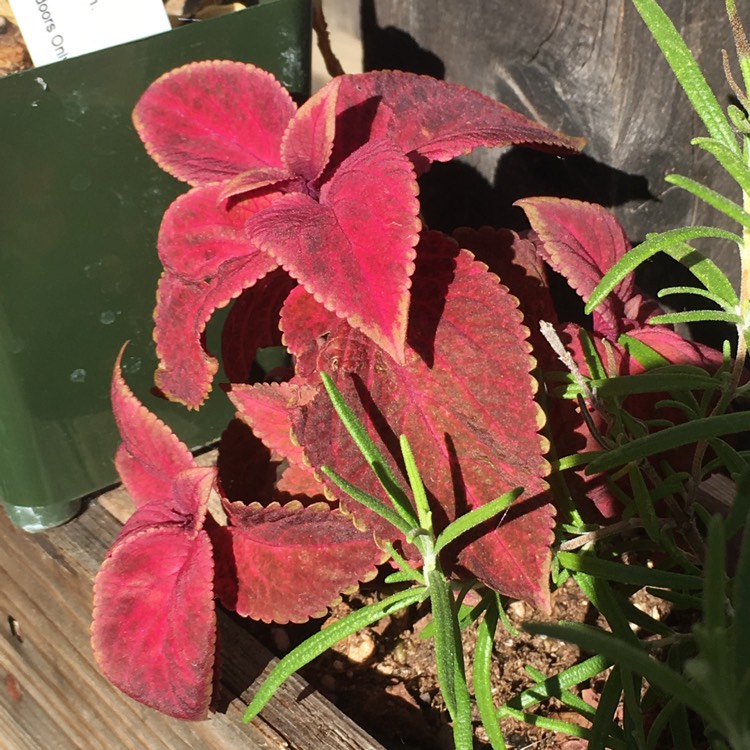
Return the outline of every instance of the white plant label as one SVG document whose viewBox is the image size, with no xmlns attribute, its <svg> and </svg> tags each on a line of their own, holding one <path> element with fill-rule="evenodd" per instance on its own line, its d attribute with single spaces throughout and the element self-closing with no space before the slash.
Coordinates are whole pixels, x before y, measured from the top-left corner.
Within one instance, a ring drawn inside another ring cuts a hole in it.
<svg viewBox="0 0 750 750">
<path fill-rule="evenodd" d="M 35 66 L 41 66 L 167 31 L 171 28 L 162 0 L 11 0 L 11 6 Z"/>
</svg>

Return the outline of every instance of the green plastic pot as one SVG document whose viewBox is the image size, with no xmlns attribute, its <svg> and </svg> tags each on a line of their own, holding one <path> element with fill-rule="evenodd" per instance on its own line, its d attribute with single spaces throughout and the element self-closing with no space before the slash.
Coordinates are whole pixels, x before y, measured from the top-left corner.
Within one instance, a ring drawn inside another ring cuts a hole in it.
<svg viewBox="0 0 750 750">
<path fill-rule="evenodd" d="M 273 72 L 286 87 L 301 98 L 309 92 L 310 24 L 309 0 L 267 0 L 240 12 L 179 28 L 156 36 L 0 79 L 0 462 L 0 500 L 13 522 L 31 532 L 63 523 L 78 511 L 82 499 L 117 481 L 112 459 L 119 439 L 111 413 L 109 386 L 115 355 L 126 340 L 130 341 L 122 367 L 127 381 L 139 398 L 194 449 L 218 437 L 233 412 L 222 393 L 215 394 L 196 415 L 151 394 L 156 361 L 152 339 L 152 313 L 160 267 L 155 247 L 159 221 L 168 204 L 187 187 L 162 172 L 148 157 L 131 124 L 131 109 L 146 87 L 161 74 L 184 63 L 202 59 L 231 59 L 251 62 Z M 208 332 L 210 347 L 218 351 L 216 324 Z"/>
</svg>

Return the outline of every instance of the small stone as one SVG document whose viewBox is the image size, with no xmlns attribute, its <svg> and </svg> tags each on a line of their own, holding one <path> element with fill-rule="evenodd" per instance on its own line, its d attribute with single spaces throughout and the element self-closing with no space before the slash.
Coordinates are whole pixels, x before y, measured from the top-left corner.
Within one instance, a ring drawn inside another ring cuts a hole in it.
<svg viewBox="0 0 750 750">
<path fill-rule="evenodd" d="M 403 642 L 398 642 L 392 650 L 391 654 L 393 659 L 399 664 L 403 665 L 407 663 L 409 657 L 408 650 Z"/>
<path fill-rule="evenodd" d="M 374 655 L 376 646 L 374 640 L 365 632 L 361 632 L 351 637 L 351 645 L 346 649 L 346 654 L 351 661 L 356 664 L 362 664 L 368 661 Z"/>
</svg>

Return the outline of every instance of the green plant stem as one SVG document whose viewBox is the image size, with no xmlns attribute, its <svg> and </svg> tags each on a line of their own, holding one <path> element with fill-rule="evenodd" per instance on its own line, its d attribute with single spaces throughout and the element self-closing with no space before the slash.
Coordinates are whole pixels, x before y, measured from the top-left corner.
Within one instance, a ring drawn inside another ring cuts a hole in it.
<svg viewBox="0 0 750 750">
<path fill-rule="evenodd" d="M 284 681 L 295 672 L 342 639 L 383 618 L 424 599 L 425 593 L 423 587 L 414 587 L 397 593 L 381 601 L 364 607 L 325 628 L 306 640 L 282 658 L 266 678 L 246 710 L 242 720 L 249 723 L 261 711 Z"/>
<path fill-rule="evenodd" d="M 712 417 L 723 414 L 730 403 L 737 393 L 745 366 L 748 350 L 747 346 L 748 326 L 750 319 L 750 228 L 743 226 L 742 241 L 738 245 L 740 264 L 739 322 L 737 326 L 737 349 L 729 381 L 722 394 L 709 415 Z M 701 478 L 702 465 L 709 442 L 708 440 L 702 440 L 697 444 L 692 464 L 693 485 L 690 500 L 692 504 L 695 500 Z M 744 142 L 743 156 L 746 166 L 750 161 L 750 144 L 745 137 Z M 750 211 L 750 194 L 743 189 L 743 210 Z"/>
</svg>

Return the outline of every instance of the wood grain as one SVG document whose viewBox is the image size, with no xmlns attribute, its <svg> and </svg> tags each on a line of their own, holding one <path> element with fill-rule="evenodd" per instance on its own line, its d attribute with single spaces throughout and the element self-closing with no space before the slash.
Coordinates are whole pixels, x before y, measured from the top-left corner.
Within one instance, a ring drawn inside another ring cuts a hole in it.
<svg viewBox="0 0 750 750">
<path fill-rule="evenodd" d="M 287 682 L 260 717 L 247 726 L 241 722 L 242 714 L 260 679 L 276 661 L 242 626 L 242 621 L 220 611 L 219 629 L 223 661 L 220 682 L 220 710 L 205 722 L 190 723 L 171 719 L 136 703 L 116 690 L 100 675 L 94 663 L 89 641 L 93 578 L 121 523 L 103 506 L 119 506 L 127 516 L 129 502 L 122 490 L 118 490 L 93 503 L 80 517 L 63 527 L 33 536 L 20 532 L 0 513 L 0 743 L 2 750 L 190 750 L 199 748 L 217 750 L 378 750 L 383 748 L 296 675 Z"/>
<path fill-rule="evenodd" d="M 448 200 L 427 208 L 427 217 L 435 227 L 448 229 L 457 224 L 517 225 L 520 215 L 507 209 L 516 198 L 548 194 L 591 200 L 613 208 L 633 241 L 642 240 L 646 233 L 684 225 L 709 223 L 732 227 L 722 216 L 664 181 L 664 174 L 675 171 L 706 183 L 738 200 L 740 191 L 708 155 L 690 146 L 690 138 L 706 134 L 630 0 L 526 0 L 522 3 L 499 0 L 412 0 L 361 0 L 361 20 L 366 69 L 399 67 L 442 77 L 474 87 L 549 126 L 588 139 L 585 156 L 562 160 L 518 148 L 501 155 L 496 151 L 479 151 L 464 160 L 477 171 L 455 165 L 436 165 L 421 195 L 425 201 L 447 193 Z M 734 50 L 723 1 L 660 0 L 695 54 L 722 105 L 728 104 L 731 93 L 722 70 L 720 49 Z M 701 247 L 737 279 L 736 251 L 728 244 L 714 243 Z M 326 7 L 332 26 L 338 12 L 347 17 L 341 23 L 351 25 L 351 5 L 333 0 Z"/>
</svg>

